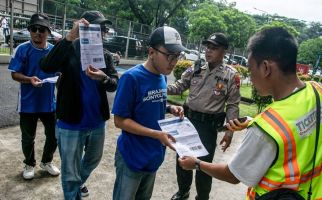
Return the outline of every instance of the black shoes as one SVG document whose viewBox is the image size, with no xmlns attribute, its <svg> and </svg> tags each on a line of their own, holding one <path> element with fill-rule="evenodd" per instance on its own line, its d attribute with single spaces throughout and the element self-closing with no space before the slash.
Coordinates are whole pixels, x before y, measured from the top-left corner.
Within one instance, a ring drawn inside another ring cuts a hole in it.
<svg viewBox="0 0 322 200">
<path fill-rule="evenodd" d="M 184 200 L 188 199 L 190 194 L 189 191 L 185 193 L 182 193 L 178 191 L 178 192 L 173 195 L 171 199 L 172 200 Z"/>
</svg>

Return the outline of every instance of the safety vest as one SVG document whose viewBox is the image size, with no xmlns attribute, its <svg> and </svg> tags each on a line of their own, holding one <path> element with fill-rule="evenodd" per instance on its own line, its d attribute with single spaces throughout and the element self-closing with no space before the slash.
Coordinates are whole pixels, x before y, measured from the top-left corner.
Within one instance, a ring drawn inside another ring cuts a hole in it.
<svg viewBox="0 0 322 200">
<path fill-rule="evenodd" d="M 316 98 L 311 84 L 306 81 L 306 87 L 295 92 L 288 97 L 282 100 L 274 102 L 252 121 L 250 125 L 254 123 L 275 140 L 278 148 L 277 155 L 274 162 L 263 177 L 255 187 L 248 189 L 247 195 L 246 199 L 255 200 L 256 193 L 260 196 L 275 189 L 282 188 L 287 188 L 295 190 L 302 196 L 307 199 L 308 192 L 311 179 L 314 152 L 316 136 Z M 320 125 L 320 133 L 316 156 L 315 167 L 313 172 L 311 200 L 322 200 L 322 138 L 321 129 L 322 131 L 322 125 Z M 320 99 L 322 99 L 322 88 L 317 82 L 311 82 L 317 90 L 320 95 Z"/>
</svg>

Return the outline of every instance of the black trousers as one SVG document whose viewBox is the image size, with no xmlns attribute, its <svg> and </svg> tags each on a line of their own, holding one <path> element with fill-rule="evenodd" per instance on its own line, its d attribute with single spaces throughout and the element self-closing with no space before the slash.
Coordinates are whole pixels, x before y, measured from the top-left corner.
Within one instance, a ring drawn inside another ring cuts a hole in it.
<svg viewBox="0 0 322 200">
<path fill-rule="evenodd" d="M 212 162 L 216 146 L 217 135 L 217 131 L 215 128 L 215 122 L 207 121 L 201 121 L 189 118 L 189 119 L 195 127 L 199 134 L 201 141 L 209 153 L 207 156 L 200 157 L 199 159 L 208 162 Z M 196 171 L 195 179 L 195 183 L 197 192 L 196 200 L 209 200 L 209 194 L 211 190 L 212 181 L 212 177 L 201 171 Z M 178 163 L 178 159 L 177 159 L 176 166 L 177 180 L 180 193 L 185 193 L 189 191 L 192 183 L 193 175 L 193 170 L 185 170 L 180 167 Z M 178 154 L 177 157 L 178 158 Z"/>
<path fill-rule="evenodd" d="M 46 137 L 41 162 L 45 163 L 53 161 L 53 155 L 57 147 L 57 141 L 55 135 L 55 127 L 56 121 L 54 112 L 49 113 L 20 113 L 20 127 L 22 135 L 21 144 L 22 142 L 22 150 L 25 158 L 24 163 L 31 166 L 36 166 L 35 154 L 34 143 L 35 143 L 36 131 L 38 119 L 40 119 L 44 126 L 45 130 L 45 135 Z"/>
</svg>

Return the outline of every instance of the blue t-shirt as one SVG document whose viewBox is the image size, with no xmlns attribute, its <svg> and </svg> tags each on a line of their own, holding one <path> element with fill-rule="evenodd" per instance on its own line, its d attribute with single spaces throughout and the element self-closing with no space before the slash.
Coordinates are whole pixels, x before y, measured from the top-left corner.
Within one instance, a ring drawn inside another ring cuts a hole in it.
<svg viewBox="0 0 322 200">
<path fill-rule="evenodd" d="M 165 111 L 167 96 L 166 76 L 162 75 L 157 75 L 148 71 L 141 65 L 137 65 L 124 73 L 121 77 L 119 81 L 117 90 L 112 111 L 113 114 L 124 118 L 129 118 L 146 127 L 153 129 L 160 130 L 160 128 L 157 121 L 165 118 Z M 163 162 L 165 153 L 165 147 L 161 144 L 159 140 L 148 137 L 132 134 L 122 130 L 122 134 L 119 136 L 117 144 L 120 152 L 125 162 L 129 168 L 135 171 L 155 172 Z"/>
<path fill-rule="evenodd" d="M 93 80 L 86 75 L 84 71 L 80 71 L 81 82 L 80 87 L 81 91 L 82 107 L 82 117 L 81 122 L 77 124 L 73 124 L 67 123 L 61 120 L 58 120 L 57 125 L 60 128 L 71 130 L 72 130 L 86 131 L 106 126 L 105 125 L 105 121 L 102 116 L 101 109 L 101 101 L 99 92 L 97 87 L 98 81 L 94 80 Z"/>
<path fill-rule="evenodd" d="M 29 83 L 21 83 L 18 98 L 18 104 L 17 108 L 18 112 L 26 113 L 55 112 L 55 93 L 54 95 L 55 84 L 49 83 L 45 83 L 40 87 L 35 87 Z M 37 76 L 40 80 L 47 78 L 55 76 L 54 74 L 48 74 L 42 71 L 39 64 L 40 59 L 46 55 L 53 47 L 49 42 L 46 49 L 39 49 L 34 46 L 30 41 L 26 41 L 28 42 L 23 43 L 16 48 L 14 53 L 12 56 L 8 69 L 12 72 L 18 72 L 30 77 L 33 76 Z"/>
</svg>

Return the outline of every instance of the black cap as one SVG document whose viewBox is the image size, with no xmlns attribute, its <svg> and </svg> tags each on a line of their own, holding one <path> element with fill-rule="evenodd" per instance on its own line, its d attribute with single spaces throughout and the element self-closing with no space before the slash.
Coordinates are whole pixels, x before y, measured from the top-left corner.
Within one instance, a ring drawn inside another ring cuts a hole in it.
<svg viewBox="0 0 322 200">
<path fill-rule="evenodd" d="M 103 14 L 101 12 L 97 11 L 86 11 L 81 15 L 81 19 L 82 18 L 86 19 L 89 23 L 94 24 L 104 24 L 102 23 L 112 25 L 112 22 L 105 18 Z"/>
<path fill-rule="evenodd" d="M 224 49 L 228 49 L 229 45 L 229 43 L 227 37 L 226 38 L 225 34 L 221 33 L 215 33 L 211 35 L 210 36 L 207 40 L 202 41 L 202 44 L 205 45 L 209 43 L 210 43 L 216 46 L 222 46 L 226 48 Z"/>
<path fill-rule="evenodd" d="M 50 23 L 47 15 L 42 13 L 35 13 L 37 14 L 33 14 L 30 19 L 30 24 L 29 22 L 28 31 L 30 27 L 35 25 L 39 25 L 45 27 L 50 31 L 48 32 L 51 32 L 50 27 Z"/>
<path fill-rule="evenodd" d="M 182 47 L 182 43 L 180 35 L 177 30 L 171 27 L 165 26 L 155 29 L 150 35 L 149 38 L 149 42 L 148 44 L 153 47 L 153 46 L 160 45 L 164 46 L 168 51 L 175 53 L 184 51 L 188 51 L 187 50 L 183 45 Z"/>
</svg>

